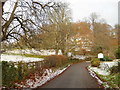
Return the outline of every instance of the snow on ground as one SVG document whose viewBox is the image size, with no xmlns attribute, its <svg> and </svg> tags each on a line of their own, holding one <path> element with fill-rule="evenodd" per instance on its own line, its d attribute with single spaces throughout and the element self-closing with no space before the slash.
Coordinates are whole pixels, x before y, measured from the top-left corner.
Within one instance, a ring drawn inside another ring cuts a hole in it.
<svg viewBox="0 0 120 90">
<path fill-rule="evenodd" d="M 83 61 L 86 57 L 87 56 L 80 55 L 76 55 L 71 58 L 76 59 L 83 59 Z"/>
<path fill-rule="evenodd" d="M 118 64 L 118 62 L 117 61 L 114 61 L 110 62 L 101 62 L 99 67 L 93 67 L 89 66 L 88 68 L 89 72 L 92 77 L 96 78 L 100 85 L 101 84 L 102 85 L 103 83 L 105 88 L 110 88 L 108 83 L 106 82 L 101 81 L 95 73 L 99 74 L 100 75 L 106 76 L 110 74 L 109 68 L 114 67 L 112 66 L 117 66 Z"/>
<path fill-rule="evenodd" d="M 118 64 L 118 62 L 103 62 L 103 63 L 108 65 L 110 67 L 119 65 Z"/>
<path fill-rule="evenodd" d="M 89 69 L 101 75 L 109 75 L 110 74 L 109 69 L 110 68 L 113 66 L 117 66 L 118 64 L 118 62 L 101 62 L 99 67 L 93 67 L 89 66 Z"/>
<path fill-rule="evenodd" d="M 7 51 L 7 53 L 12 53 L 19 54 L 23 53 L 21 54 L 30 54 L 43 55 L 54 55 L 55 54 L 55 50 L 50 49 L 52 50 L 42 50 L 28 49 L 23 49 L 19 50 L 21 49 L 15 49 L 17 50 Z"/>
<path fill-rule="evenodd" d="M 9 61 L 18 62 L 19 61 L 28 62 L 41 61 L 45 59 L 41 58 L 35 58 L 22 56 L 18 55 L 14 55 L 2 54 L 1 57 L 1 61 Z"/>
<path fill-rule="evenodd" d="M 99 78 L 91 68 L 91 66 L 88 67 L 88 68 L 90 75 L 96 79 L 101 86 L 103 83 L 104 83 L 104 87 L 107 88 L 109 88 L 109 86 L 107 82 L 104 82 Z"/>
<path fill-rule="evenodd" d="M 89 67 L 90 69 L 91 70 L 101 75 L 109 75 L 110 73 L 106 71 L 101 69 L 102 68 L 93 67 Z"/>
<path fill-rule="evenodd" d="M 118 62 L 101 62 L 99 68 L 105 71 L 109 71 L 109 67 L 110 68 L 114 66 L 117 66 L 118 64 Z"/>
<path fill-rule="evenodd" d="M 100 84 L 103 83 L 96 75 L 93 71 L 89 65 L 88 69 L 91 76 L 97 79 Z"/>
<path fill-rule="evenodd" d="M 35 80 L 30 79 L 26 80 L 26 84 L 25 85 L 17 84 L 16 82 L 16 85 L 24 88 L 29 88 L 27 87 L 32 88 L 37 88 L 37 87 L 42 85 L 46 83 L 46 82 L 50 80 L 56 76 L 60 74 L 70 66 L 69 64 L 69 66 L 61 70 L 59 69 L 55 71 L 52 71 L 52 69 L 46 69 L 44 73 L 41 77 L 36 75 L 35 78 Z"/>
</svg>

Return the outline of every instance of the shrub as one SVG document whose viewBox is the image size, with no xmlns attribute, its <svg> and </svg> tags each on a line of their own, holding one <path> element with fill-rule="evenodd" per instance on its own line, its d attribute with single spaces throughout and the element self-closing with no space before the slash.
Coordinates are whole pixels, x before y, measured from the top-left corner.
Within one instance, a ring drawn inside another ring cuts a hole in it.
<svg viewBox="0 0 120 90">
<path fill-rule="evenodd" d="M 77 58 L 73 59 L 69 59 L 69 64 L 73 64 L 83 62 L 85 60 L 75 59 Z"/>
<path fill-rule="evenodd" d="M 91 61 L 91 57 L 88 57 L 84 60 L 88 61 Z"/>
<path fill-rule="evenodd" d="M 112 59 L 107 56 L 104 57 L 105 61 L 112 61 Z"/>
<path fill-rule="evenodd" d="M 117 59 L 120 59 L 120 45 L 116 51 L 116 54 L 115 55 Z"/>
<path fill-rule="evenodd" d="M 2 61 L 2 86 L 9 87 L 13 86 L 13 83 L 16 79 L 17 81 L 18 76 L 17 73 L 17 69 L 12 62 Z"/>
<path fill-rule="evenodd" d="M 60 55 L 53 55 L 45 57 L 45 67 L 48 68 L 55 67 L 59 67 L 66 63 L 67 63 L 68 58 L 66 56 Z"/>
<path fill-rule="evenodd" d="M 118 66 L 114 66 L 110 68 L 110 72 L 111 74 L 115 74 L 119 72 Z"/>
<path fill-rule="evenodd" d="M 104 58 L 100 58 L 100 61 L 112 61 L 112 59 L 107 56 L 104 56 Z"/>
<path fill-rule="evenodd" d="M 100 60 L 97 58 L 93 58 L 91 61 L 91 66 L 96 67 L 98 67 L 100 64 Z"/>
<path fill-rule="evenodd" d="M 57 60 L 56 62 L 57 58 L 53 55 L 50 56 L 46 57 L 45 58 L 45 67 L 48 68 L 52 67 L 56 67 L 56 64 Z"/>
<path fill-rule="evenodd" d="M 61 66 L 66 63 L 67 63 L 68 58 L 65 56 L 61 55 L 57 55 L 57 60 L 58 58 L 57 63 L 58 61 L 57 66 Z"/>
<path fill-rule="evenodd" d="M 100 61 L 112 61 L 112 59 L 107 56 L 104 56 L 104 58 L 101 58 Z"/>
<path fill-rule="evenodd" d="M 37 71 L 35 70 L 39 68 L 38 67 L 32 63 L 19 62 L 17 63 L 11 62 L 4 61 L 0 62 L 2 63 L 2 85 L 3 87 L 10 88 L 15 87 L 15 83 L 18 83 L 22 81 L 20 80 L 24 80 L 28 78 L 27 77 L 31 74 L 29 73 L 34 73 Z M 40 71 L 40 73 L 42 73 L 41 69 L 39 69 Z"/>
<path fill-rule="evenodd" d="M 100 58 L 100 61 L 106 61 L 106 59 L 104 58 Z"/>
<path fill-rule="evenodd" d="M 117 76 L 118 85 L 120 88 L 120 71 Z"/>
</svg>

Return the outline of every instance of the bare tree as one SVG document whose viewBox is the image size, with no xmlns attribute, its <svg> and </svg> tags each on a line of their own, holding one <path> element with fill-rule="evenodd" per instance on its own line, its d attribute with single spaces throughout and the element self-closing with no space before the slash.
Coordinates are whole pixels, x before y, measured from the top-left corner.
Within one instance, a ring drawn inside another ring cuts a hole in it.
<svg viewBox="0 0 120 90">
<path fill-rule="evenodd" d="M 45 23 L 47 23 L 45 19 L 46 19 L 46 10 L 50 10 L 50 9 L 55 7 L 55 3 L 51 2 L 47 2 L 45 3 L 37 1 L 29 0 L 30 1 L 22 0 L 17 0 L 17 1 L 13 3 L 13 7 L 12 11 L 4 12 L 3 11 L 3 15 L 2 19 L 3 18 L 1 37 L 1 41 L 4 42 L 10 42 L 11 40 L 15 42 L 16 40 L 19 45 L 19 40 L 21 37 L 25 41 L 27 46 L 32 47 L 32 45 L 29 40 L 30 40 L 31 37 L 38 33 L 41 33 L 43 29 L 42 28 Z M 7 14 L 10 17 L 6 17 Z M 8 1 L 9 3 L 9 0 Z"/>
<path fill-rule="evenodd" d="M 90 17 L 90 20 L 92 28 L 91 28 L 93 32 L 93 38 L 94 36 L 93 41 L 93 49 L 96 54 L 100 52 L 102 52 L 106 54 L 107 56 L 112 55 L 110 56 L 114 56 L 112 52 L 114 51 L 112 50 L 116 48 L 112 45 L 112 38 L 110 32 L 111 34 L 112 27 L 109 25 L 105 23 L 100 21 L 100 19 L 99 19 L 97 14 L 93 13 L 92 13 Z"/>
<path fill-rule="evenodd" d="M 48 16 L 49 24 L 50 25 L 46 26 L 46 30 L 47 28 L 49 32 L 44 33 L 46 34 L 44 38 L 45 41 L 42 43 L 47 43 L 44 45 L 49 45 L 45 47 L 47 47 L 55 49 L 57 55 L 58 53 L 58 52 L 60 49 L 65 56 L 69 50 L 68 47 L 69 38 L 71 33 L 71 24 L 70 20 L 71 20 L 69 8 L 68 9 L 67 4 L 58 2 L 57 5 L 53 10 L 49 11 L 48 12 Z M 50 44 L 47 44 L 48 43 Z"/>
</svg>

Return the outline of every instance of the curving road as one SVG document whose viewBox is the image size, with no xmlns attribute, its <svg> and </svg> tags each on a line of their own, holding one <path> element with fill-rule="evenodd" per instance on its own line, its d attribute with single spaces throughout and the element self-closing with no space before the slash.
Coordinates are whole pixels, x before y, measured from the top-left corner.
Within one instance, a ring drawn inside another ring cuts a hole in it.
<svg viewBox="0 0 120 90">
<path fill-rule="evenodd" d="M 69 68 L 64 73 L 52 80 L 41 87 L 42 88 L 98 88 L 100 87 L 96 80 L 92 77 L 91 76 L 88 72 L 86 68 L 87 65 L 88 67 L 89 63 L 87 62 L 83 62 L 81 63 L 75 64 L 73 65 Z"/>
</svg>

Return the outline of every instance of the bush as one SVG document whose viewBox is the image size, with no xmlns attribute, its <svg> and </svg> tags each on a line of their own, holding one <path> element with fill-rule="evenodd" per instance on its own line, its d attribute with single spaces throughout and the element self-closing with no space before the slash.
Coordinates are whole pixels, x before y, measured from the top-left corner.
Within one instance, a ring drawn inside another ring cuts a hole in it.
<svg viewBox="0 0 120 90">
<path fill-rule="evenodd" d="M 120 71 L 117 76 L 118 85 L 120 88 Z"/>
<path fill-rule="evenodd" d="M 91 57 L 88 57 L 84 60 L 88 61 L 91 61 Z"/>
<path fill-rule="evenodd" d="M 104 58 L 100 58 L 100 61 L 106 61 L 106 59 Z"/>
<path fill-rule="evenodd" d="M 25 80 L 30 73 L 33 73 L 37 70 L 34 68 L 34 64 L 30 63 L 29 64 L 28 66 L 28 63 L 20 62 L 16 63 L 12 62 L 3 61 L 1 62 L 2 64 L 2 86 L 7 88 L 11 88 L 15 87 L 15 82 L 21 82 L 21 80 Z M 29 66 L 30 64 L 32 66 Z M 35 67 L 37 68 L 36 65 Z"/>
<path fill-rule="evenodd" d="M 98 67 L 100 64 L 100 60 L 97 58 L 93 58 L 91 61 L 91 66 L 96 67 Z"/>
<path fill-rule="evenodd" d="M 66 63 L 67 63 L 68 58 L 66 56 L 60 55 L 53 55 L 45 57 L 45 67 L 48 68 L 55 67 L 59 67 Z"/>
<path fill-rule="evenodd" d="M 112 61 L 112 59 L 107 56 L 104 57 L 105 61 Z"/>
<path fill-rule="evenodd" d="M 116 51 L 116 54 L 115 55 L 117 59 L 120 59 L 120 45 Z"/>
<path fill-rule="evenodd" d="M 107 56 L 104 56 L 104 58 L 100 58 L 100 61 L 112 61 L 112 59 Z"/>
<path fill-rule="evenodd" d="M 52 67 L 56 67 L 57 59 L 57 57 L 53 55 L 50 56 L 46 57 L 45 58 L 45 67 L 49 68 Z"/>
<path fill-rule="evenodd" d="M 104 56 L 104 58 L 101 58 L 100 61 L 112 61 L 112 59 L 107 56 Z"/>
<path fill-rule="evenodd" d="M 17 69 L 12 62 L 10 63 L 9 61 L 9 63 L 6 61 L 2 61 L 2 86 L 9 87 L 13 86 L 13 82 L 17 80 L 18 78 Z"/>
<path fill-rule="evenodd" d="M 111 74 L 115 74 L 119 72 L 118 66 L 114 66 L 110 68 L 110 72 Z"/>
<path fill-rule="evenodd" d="M 78 59 L 74 58 L 76 59 L 69 59 L 69 63 L 72 64 L 78 63 L 84 61 L 79 59 Z"/>
</svg>

